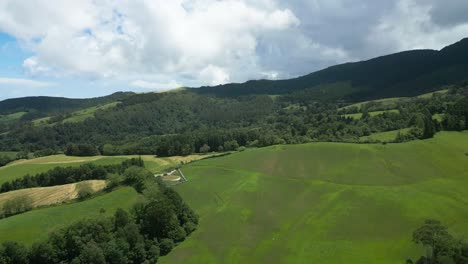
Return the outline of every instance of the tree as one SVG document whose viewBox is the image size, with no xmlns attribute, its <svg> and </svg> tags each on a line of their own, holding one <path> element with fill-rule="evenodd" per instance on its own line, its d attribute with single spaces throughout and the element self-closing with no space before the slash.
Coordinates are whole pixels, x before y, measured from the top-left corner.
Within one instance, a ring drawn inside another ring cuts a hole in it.
<svg viewBox="0 0 468 264">
<path fill-rule="evenodd" d="M 118 208 L 115 213 L 114 216 L 114 226 L 115 230 L 125 227 L 130 221 L 128 213 L 124 210 L 120 208 Z"/>
<path fill-rule="evenodd" d="M 201 148 L 200 146 L 199 152 L 202 153 L 208 153 L 210 150 L 211 149 L 210 146 L 209 146 L 206 144 L 204 144 Z"/>
<path fill-rule="evenodd" d="M 238 149 L 239 147 L 239 145 L 237 141 L 236 140 L 232 140 L 230 141 L 226 141 L 224 144 L 224 150 L 227 151 L 233 151 Z"/>
<path fill-rule="evenodd" d="M 153 177 L 153 175 L 147 170 L 143 168 L 139 167 L 130 167 L 125 171 L 123 175 L 124 177 L 124 183 L 128 185 L 133 186 L 137 191 L 141 193 L 144 190 L 145 186 L 145 181 Z"/>
<path fill-rule="evenodd" d="M 0 263 L 13 264 L 25 264 L 29 263 L 28 256 L 29 258 L 29 253 L 27 248 L 23 245 L 19 244 L 15 242 L 4 242 L 0 247 Z"/>
<path fill-rule="evenodd" d="M 449 234 L 447 227 L 443 226 L 440 221 L 430 219 L 425 221 L 424 225 L 418 228 L 413 234 L 413 242 L 424 245 L 427 249 L 427 258 L 435 261 L 439 259 L 439 257 L 444 256 L 451 257 L 455 254 L 454 249 L 455 241 L 453 237 Z"/>
<path fill-rule="evenodd" d="M 76 187 L 78 190 L 78 197 L 80 200 L 84 200 L 92 196 L 94 192 L 94 190 L 91 185 L 90 183 L 84 182 L 76 185 Z"/>
<path fill-rule="evenodd" d="M 22 213 L 31 210 L 32 208 L 33 201 L 31 197 L 27 195 L 21 195 L 23 196 L 18 196 L 11 199 L 5 202 L 2 209 L 4 215 L 6 216 L 10 216 Z"/>
<path fill-rule="evenodd" d="M 81 253 L 78 258 L 80 262 L 76 262 L 79 263 L 100 264 L 106 264 L 105 256 L 104 255 L 103 251 L 96 242 L 92 241 L 89 241 L 84 247 L 81 251 Z"/>
</svg>

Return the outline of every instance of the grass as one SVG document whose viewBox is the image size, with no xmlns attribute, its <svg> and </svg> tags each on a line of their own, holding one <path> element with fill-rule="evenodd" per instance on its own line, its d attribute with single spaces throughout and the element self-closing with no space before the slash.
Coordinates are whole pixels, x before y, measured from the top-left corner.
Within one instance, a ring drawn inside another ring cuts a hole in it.
<svg viewBox="0 0 468 264">
<path fill-rule="evenodd" d="M 318 143 L 299 145 L 277 146 L 245 151 L 220 158 L 200 161 L 184 167 L 183 171 L 188 179 L 187 183 L 175 187 L 185 200 L 200 216 L 199 229 L 167 256 L 161 259 L 161 263 L 384 263 L 403 263 L 408 258 L 422 255 L 426 251 L 411 242 L 411 233 L 428 218 L 439 219 L 455 232 L 464 236 L 468 235 L 468 188 L 468 157 L 464 155 L 468 150 L 468 132 L 458 133 L 440 132 L 434 139 L 397 144 L 380 145 L 372 144 Z"/>
<path fill-rule="evenodd" d="M 15 241 L 25 243 L 29 245 L 34 242 L 46 239 L 49 233 L 81 219 L 99 216 L 101 208 L 105 208 L 105 215 L 109 215 L 115 212 L 116 208 L 130 209 L 137 200 L 139 196 L 133 188 L 129 187 L 125 187 L 86 201 L 35 210 L 22 214 L 0 220 L 0 243 L 6 241 Z"/>
<path fill-rule="evenodd" d="M 407 134 L 412 129 L 410 128 L 406 128 L 404 129 L 396 130 L 383 132 L 371 134 L 372 135 L 361 137 L 360 139 L 361 141 L 370 140 L 377 140 L 383 142 L 390 142 L 396 139 L 397 136 L 399 132 L 402 134 Z"/>
<path fill-rule="evenodd" d="M 42 187 L 23 189 L 4 193 L 0 194 L 0 211 L 6 201 L 16 198 L 16 197 L 27 196 L 31 198 L 33 202 L 32 204 L 33 208 L 63 203 L 78 198 L 78 189 L 79 185 L 84 183 L 89 185 L 92 189 L 94 193 L 103 190 L 106 186 L 106 181 L 102 180 L 90 180 L 88 181 L 84 181 L 79 183 L 75 183 L 63 185 L 48 187 Z"/>
<path fill-rule="evenodd" d="M 94 117 L 94 113 L 99 110 L 103 110 L 111 108 L 116 106 L 119 102 L 114 102 L 103 105 L 92 107 L 77 111 L 73 113 L 72 112 L 72 116 L 68 118 L 63 120 L 63 123 L 70 123 L 81 122 L 89 118 L 90 118 Z"/>
<path fill-rule="evenodd" d="M 79 166 L 86 163 L 91 163 L 99 165 L 104 165 L 117 164 L 127 159 L 140 157 L 138 155 L 118 156 L 73 157 L 62 155 L 54 155 L 28 160 L 21 160 L 13 162 L 4 167 L 0 167 L 0 185 L 4 183 L 24 176 L 27 174 L 34 175 L 38 173 L 45 172 L 58 166 L 66 167 L 67 166 Z M 156 173 L 161 172 L 170 168 L 178 166 L 182 163 L 186 163 L 204 158 L 211 155 L 191 155 L 184 157 L 175 156 L 173 157 L 157 158 L 151 155 L 143 155 L 142 158 L 145 162 L 145 165 L 151 172 Z"/>
<path fill-rule="evenodd" d="M 16 113 L 15 113 L 7 115 L 0 115 L 0 123 L 6 123 L 16 121 L 18 120 L 27 113 L 25 112 L 18 112 Z"/>
<path fill-rule="evenodd" d="M 81 122 L 89 118 L 93 118 L 95 111 L 108 109 L 116 106 L 119 102 L 113 102 L 111 103 L 110 103 L 98 106 L 95 106 L 84 109 L 71 113 L 71 116 L 60 122 L 64 123 L 70 123 Z M 52 126 L 56 123 L 52 124 L 48 124 L 48 122 L 51 118 L 50 115 L 49 117 L 45 117 L 33 120 L 33 124 L 37 126 Z"/>
<path fill-rule="evenodd" d="M 369 112 L 370 117 L 371 116 L 375 116 L 380 115 L 384 113 L 399 113 L 399 110 L 397 109 L 391 109 L 393 110 L 377 111 Z M 361 113 L 355 113 L 353 114 L 347 114 L 343 116 L 346 117 L 350 117 L 354 119 L 361 119 L 363 114 Z"/>
<path fill-rule="evenodd" d="M 404 101 L 410 99 L 406 97 L 397 97 L 393 98 L 388 98 L 376 100 L 368 101 L 361 102 L 344 107 L 343 107 L 337 110 L 345 110 L 350 108 L 357 107 L 358 111 L 360 111 L 363 105 L 365 105 L 372 102 L 376 103 L 380 103 L 382 107 L 386 107 L 391 106 L 396 107 L 398 102 Z"/>
<path fill-rule="evenodd" d="M 337 110 L 343 110 L 348 109 L 353 107 L 357 107 L 359 111 L 361 109 L 363 105 L 370 103 L 377 103 L 381 104 L 382 107 L 387 107 L 391 106 L 396 107 L 397 103 L 407 101 L 412 97 L 394 97 L 392 98 L 387 98 L 375 100 L 361 102 L 344 107 L 343 107 Z M 435 94 L 446 94 L 448 91 L 448 89 L 444 89 L 446 90 L 441 90 L 424 94 L 414 97 L 417 98 L 425 99 L 429 99 Z"/>
</svg>

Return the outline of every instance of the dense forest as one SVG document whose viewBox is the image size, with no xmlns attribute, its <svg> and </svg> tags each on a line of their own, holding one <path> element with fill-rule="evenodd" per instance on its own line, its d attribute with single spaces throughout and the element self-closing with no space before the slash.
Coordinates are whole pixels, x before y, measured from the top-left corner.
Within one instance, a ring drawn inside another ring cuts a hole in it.
<svg viewBox="0 0 468 264">
<path fill-rule="evenodd" d="M 54 176 L 61 172 L 67 173 L 63 180 L 72 182 L 86 178 L 106 178 L 110 180 L 106 173 L 117 173 L 118 183 L 132 186 L 140 193 L 142 198 L 129 213 L 119 208 L 112 217 L 101 216 L 97 218 L 83 220 L 50 234 L 48 239 L 43 242 L 37 242 L 30 247 L 14 242 L 6 242 L 0 245 L 0 263 L 11 264 L 44 263 L 157 263 L 158 257 L 168 254 L 177 244 L 181 242 L 196 229 L 198 222 L 198 216 L 187 206 L 178 193 L 167 187 L 144 168 L 144 163 L 140 158 L 124 161 L 121 165 L 105 166 L 84 165 L 78 168 L 56 168 L 45 173 L 39 174 L 34 177 L 26 176 L 12 185 L 18 188 L 27 188 L 33 186 L 51 185 L 51 182 L 41 183 L 43 179 L 60 180 Z"/>
</svg>

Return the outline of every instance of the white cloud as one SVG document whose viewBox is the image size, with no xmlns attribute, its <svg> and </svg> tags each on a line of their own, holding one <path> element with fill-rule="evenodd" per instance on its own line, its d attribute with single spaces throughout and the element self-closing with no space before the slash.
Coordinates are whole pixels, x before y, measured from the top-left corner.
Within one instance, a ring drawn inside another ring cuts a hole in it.
<svg viewBox="0 0 468 264">
<path fill-rule="evenodd" d="M 432 15 L 434 4 L 432 1 L 409 0 L 399 0 L 393 10 L 381 18 L 380 22 L 375 26 L 367 39 L 370 47 L 379 48 L 381 53 L 417 49 L 440 49 L 461 39 L 468 36 L 468 23 L 466 22 L 449 27 L 443 27 L 434 22 Z"/>
<path fill-rule="evenodd" d="M 63 0 L 59 1 L 41 0 L 0 0 L 0 32 L 5 32 L 15 37 L 31 56 L 23 61 L 23 69 L 29 77 L 48 77 L 59 83 L 63 80 L 101 83 L 112 83 L 112 90 L 130 86 L 140 91 L 168 87 L 209 85 L 243 81 L 260 78 L 278 79 L 287 78 L 309 73 L 331 65 L 414 48 L 441 48 L 466 36 L 468 31 L 467 19 L 463 11 L 468 9 L 468 2 L 463 0 L 365 0 L 357 2 L 353 0 L 182 0 Z M 101 85 L 101 91 L 111 88 Z"/>
<path fill-rule="evenodd" d="M 24 69 L 31 75 L 46 75 L 83 76 L 89 78 L 112 78 L 123 75 L 148 74 L 158 74 L 173 75 L 176 80 L 180 73 L 191 76 L 194 81 L 212 84 L 229 80 L 231 75 L 241 79 L 252 73 L 238 72 L 243 68 L 259 68 L 256 53 L 257 39 L 263 34 L 282 31 L 300 24 L 290 9 L 277 8 L 273 1 L 264 1 L 263 5 L 254 5 L 247 1 L 229 0 L 225 1 L 207 0 L 187 1 L 183 0 L 165 1 L 161 0 L 153 1 L 115 1 L 111 0 L 100 2 L 90 0 L 78 1 L 59 1 L 52 6 L 49 1 L 43 0 L 24 1 L 6 0 L 0 3 L 0 30 L 7 32 L 25 43 L 36 54 L 23 62 Z"/>
<path fill-rule="evenodd" d="M 54 84 L 49 82 L 45 82 L 27 79 L 11 78 L 1 78 L 0 76 L 0 87 L 10 88 L 17 87 L 26 87 L 33 88 L 42 87 L 53 86 Z"/>
<path fill-rule="evenodd" d="M 147 90 L 151 90 L 160 91 L 164 90 L 164 91 L 178 88 L 182 86 L 178 83 L 174 81 L 167 83 L 152 82 L 143 80 L 135 80 L 130 83 L 131 87 L 141 88 Z"/>
</svg>

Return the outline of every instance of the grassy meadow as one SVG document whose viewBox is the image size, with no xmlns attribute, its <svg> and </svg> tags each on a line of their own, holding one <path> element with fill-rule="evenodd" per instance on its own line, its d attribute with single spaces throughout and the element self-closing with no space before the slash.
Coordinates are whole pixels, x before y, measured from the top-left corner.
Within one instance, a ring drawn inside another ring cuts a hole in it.
<svg viewBox="0 0 468 264">
<path fill-rule="evenodd" d="M 362 141 L 369 140 L 378 140 L 382 142 L 390 142 L 396 139 L 397 136 L 399 132 L 403 135 L 409 133 L 409 131 L 412 129 L 410 128 L 404 128 L 406 129 L 395 130 L 377 133 L 372 134 L 368 136 L 360 137 L 361 142 Z"/>
<path fill-rule="evenodd" d="M 175 187 L 185 200 L 200 216 L 199 229 L 166 257 L 161 258 L 161 263 L 387 263 L 404 263 L 407 258 L 423 255 L 424 250 L 411 242 L 412 232 L 428 218 L 439 219 L 457 234 L 468 235 L 468 189 L 465 187 L 468 183 L 468 133 L 441 132 L 434 139 L 389 145 L 371 144 L 315 143 L 300 145 L 276 146 L 245 151 L 221 158 L 204 160 L 186 166 L 182 169 L 189 182 Z"/>
<path fill-rule="evenodd" d="M 46 239 L 49 233 L 62 227 L 64 227 L 75 221 L 86 218 L 99 216 L 101 208 L 105 208 L 105 215 L 109 215 L 115 212 L 116 208 L 130 209 L 139 197 L 136 191 L 131 187 L 124 187 L 86 201 L 69 204 L 34 210 L 21 214 L 0 220 L 0 243 L 6 241 L 13 241 L 22 242 L 26 244 L 31 244 L 36 241 Z"/>
</svg>

